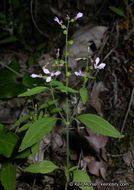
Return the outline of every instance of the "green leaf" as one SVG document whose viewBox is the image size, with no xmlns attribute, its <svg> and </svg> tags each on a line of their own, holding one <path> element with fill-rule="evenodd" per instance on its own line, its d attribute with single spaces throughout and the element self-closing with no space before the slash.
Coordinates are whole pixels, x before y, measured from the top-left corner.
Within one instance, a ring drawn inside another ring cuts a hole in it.
<svg viewBox="0 0 134 190">
<path fill-rule="evenodd" d="M 13 129 L 20 124 L 27 119 L 31 117 L 30 114 L 26 114 L 25 116 L 19 118 L 10 128 L 11 131 Z"/>
<path fill-rule="evenodd" d="M 73 93 L 78 93 L 78 91 L 74 89 L 67 87 L 63 85 L 61 86 L 59 86 L 54 89 L 59 90 L 62 92 L 66 92 L 64 93 L 68 92 Z"/>
<path fill-rule="evenodd" d="M 78 167 L 79 166 L 74 166 L 69 169 L 70 172 L 77 169 Z"/>
<path fill-rule="evenodd" d="M 77 117 L 77 119 L 78 119 L 87 127 L 93 130 L 94 131 L 106 136 L 112 136 L 110 137 L 120 138 L 125 137 L 119 133 L 111 124 L 102 118 L 94 114 L 84 114 Z"/>
<path fill-rule="evenodd" d="M 87 89 L 85 88 L 80 88 L 80 94 L 83 104 L 85 104 L 87 100 L 88 94 Z"/>
<path fill-rule="evenodd" d="M 70 22 L 74 22 L 76 20 L 72 19 L 71 18 Z"/>
<path fill-rule="evenodd" d="M 67 35 L 67 30 L 65 30 L 64 29 L 63 34 Z"/>
<path fill-rule="evenodd" d="M 18 39 L 17 38 L 13 36 L 11 36 L 2 40 L 0 40 L 0 44 L 4 44 L 14 42 Z"/>
<path fill-rule="evenodd" d="M 24 137 L 20 146 L 19 151 L 22 151 L 27 148 L 30 147 L 41 140 L 41 138 L 51 131 L 51 130 L 55 125 L 56 122 L 58 118 L 43 118 L 39 120 L 36 120 L 30 127 L 26 133 Z"/>
<path fill-rule="evenodd" d="M 48 101 L 47 103 L 43 104 L 39 107 L 39 109 L 43 109 L 57 103 L 58 99 L 54 99 L 56 100 Z"/>
<path fill-rule="evenodd" d="M 66 29 L 66 26 L 62 24 L 61 27 L 62 29 Z"/>
<path fill-rule="evenodd" d="M 23 159 L 28 157 L 31 153 L 30 149 L 26 149 L 28 150 L 24 150 L 24 151 L 17 154 L 14 158 L 15 159 Z"/>
<path fill-rule="evenodd" d="M 0 125 L 0 154 L 8 158 L 11 156 L 14 150 L 14 148 L 15 148 L 18 141 L 18 136 L 17 136 L 13 133 L 8 131 L 5 127 L 6 126 Z"/>
<path fill-rule="evenodd" d="M 42 161 L 36 162 L 36 163 L 31 165 L 24 170 L 27 172 L 36 173 L 40 173 L 44 174 L 49 173 L 55 170 L 56 169 L 60 168 L 59 167 L 55 165 L 55 164 L 50 161 L 45 160 L 47 161 Z"/>
<path fill-rule="evenodd" d="M 112 11 L 120 16 L 126 17 L 125 16 L 124 12 L 120 9 L 112 6 L 109 6 L 109 9 L 112 10 Z"/>
<path fill-rule="evenodd" d="M 60 60 L 60 64 L 64 64 L 66 62 L 64 60 Z"/>
<path fill-rule="evenodd" d="M 56 86 L 64 86 L 62 82 L 53 80 L 52 82 L 51 80 L 51 85 Z"/>
<path fill-rule="evenodd" d="M 71 74 L 72 73 L 68 72 L 66 74 L 67 77 L 71 76 Z"/>
<path fill-rule="evenodd" d="M 38 120 L 39 120 L 44 117 L 44 112 L 42 111 L 41 110 L 38 116 Z"/>
<path fill-rule="evenodd" d="M 24 125 L 20 128 L 16 131 L 18 132 L 22 132 L 28 129 L 32 124 L 32 122 L 28 122 L 28 123 Z"/>
<path fill-rule="evenodd" d="M 80 189 L 85 190 L 93 190 L 93 187 L 91 185 L 91 181 L 88 175 L 85 171 L 79 170 L 74 170 L 73 173 L 73 182 L 78 184 L 80 185 L 78 185 Z"/>
<path fill-rule="evenodd" d="M 47 87 L 39 86 L 37 87 L 35 87 L 31 89 L 30 90 L 23 93 L 17 96 L 20 97 L 29 96 L 37 94 L 42 92 L 47 89 Z"/>
<path fill-rule="evenodd" d="M 60 107 L 53 107 L 55 108 L 51 108 L 49 109 L 51 114 L 57 113 L 58 112 L 62 110 L 62 108 Z"/>
<path fill-rule="evenodd" d="M 89 66 L 89 69 L 93 70 L 91 69 L 95 68 L 93 66 Z"/>
<path fill-rule="evenodd" d="M 72 45 L 74 42 L 75 41 L 72 40 L 68 41 L 68 44 Z"/>
<path fill-rule="evenodd" d="M 13 164 L 9 162 L 4 163 L 2 164 L 2 168 L 0 172 L 0 179 L 1 183 L 3 186 L 5 190 L 16 190 L 16 165 L 15 163 Z"/>
</svg>

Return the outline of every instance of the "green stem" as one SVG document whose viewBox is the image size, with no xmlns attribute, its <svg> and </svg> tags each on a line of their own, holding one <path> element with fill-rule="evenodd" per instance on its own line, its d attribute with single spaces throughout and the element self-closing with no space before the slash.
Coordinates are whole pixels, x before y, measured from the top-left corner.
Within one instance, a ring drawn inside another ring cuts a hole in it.
<svg viewBox="0 0 134 190">
<path fill-rule="evenodd" d="M 67 190 L 67 188 L 68 182 L 66 182 L 65 186 L 65 190 Z"/>
<path fill-rule="evenodd" d="M 11 71 L 15 74 L 19 76 L 20 77 L 22 77 L 22 75 L 7 65 L 1 62 L 0 63 L 1 65 L 5 67 Z"/>
<path fill-rule="evenodd" d="M 50 82 L 50 90 L 52 97 L 53 100 L 55 100 L 54 92 L 52 86 Z M 64 123 L 66 123 L 65 119 L 60 110 L 58 111 Z M 56 103 L 55 102 L 56 109 L 58 107 Z"/>
<path fill-rule="evenodd" d="M 68 92 L 66 92 L 66 132 L 67 148 L 67 154 L 66 167 L 69 172 L 69 107 L 68 96 Z M 69 25 L 69 21 L 68 19 L 67 27 L 66 31 L 67 31 L 66 35 L 66 39 L 65 52 L 65 60 L 66 76 L 66 87 L 68 87 L 68 65 L 67 61 L 68 55 L 68 33 Z M 65 189 L 67 190 L 67 186 L 68 180 L 66 183 Z"/>
</svg>

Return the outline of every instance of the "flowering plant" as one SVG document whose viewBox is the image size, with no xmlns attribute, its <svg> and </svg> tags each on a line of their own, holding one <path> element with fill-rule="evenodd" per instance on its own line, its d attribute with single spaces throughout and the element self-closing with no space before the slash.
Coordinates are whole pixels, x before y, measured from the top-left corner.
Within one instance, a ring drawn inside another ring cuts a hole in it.
<svg viewBox="0 0 134 190">
<path fill-rule="evenodd" d="M 58 63 L 56 63 L 56 66 L 65 66 L 65 76 L 66 78 L 65 85 L 61 82 L 56 80 L 61 73 L 59 68 L 55 71 L 49 71 L 45 65 L 42 69 L 45 75 L 32 73 L 31 76 L 33 78 L 40 78 L 45 80 L 44 86 L 37 86 L 19 95 L 19 97 L 30 96 L 49 90 L 51 94 L 52 98 L 51 104 L 54 104 L 56 109 L 61 117 L 59 118 L 54 116 L 50 118 L 47 114 L 46 116 L 37 118 L 33 118 L 33 122 L 28 129 L 23 139 L 19 149 L 20 152 L 25 150 L 27 148 L 31 147 L 39 142 L 43 136 L 52 130 L 58 120 L 62 120 L 62 121 L 66 127 L 66 139 L 67 153 L 66 165 L 64 168 L 66 179 L 65 190 L 67 190 L 71 178 L 74 182 L 79 182 L 83 183 L 86 182 L 90 183 L 91 181 L 87 173 L 82 170 L 78 169 L 78 167 L 74 167 L 70 168 L 70 161 L 69 157 L 70 153 L 69 144 L 69 134 L 70 126 L 73 120 L 79 121 L 84 125 L 89 128 L 103 135 L 118 138 L 124 137 L 109 123 L 102 118 L 96 115 L 92 114 L 83 114 L 76 117 L 75 109 L 73 109 L 73 112 L 70 117 L 69 98 L 69 93 L 75 93 L 79 94 L 84 105 L 87 100 L 88 96 L 88 92 L 86 88 L 86 84 L 89 78 L 94 78 L 90 74 L 90 69 L 104 69 L 106 65 L 105 63 L 100 63 L 100 59 L 98 56 L 95 60 L 94 65 L 91 60 L 91 66 L 88 62 L 84 71 L 79 70 L 72 73 L 68 73 L 68 44 L 72 44 L 74 42 L 68 39 L 69 27 L 71 23 L 75 22 L 79 18 L 83 17 L 83 13 L 79 12 L 75 17 L 71 19 L 68 15 L 67 18 L 67 23 L 68 24 L 64 25 L 62 20 L 57 17 L 54 18 L 54 21 L 58 23 L 61 27 L 65 36 L 65 60 L 59 60 L 60 51 L 59 47 L 56 54 Z M 41 173 L 45 174 L 54 171 L 55 169 L 59 169 L 61 168 L 50 161 L 37 161 L 25 169 L 26 172 Z M 77 77 L 82 77 L 83 83 L 79 90 L 72 89 L 69 85 L 69 79 L 73 74 Z M 57 102 L 55 98 L 55 89 L 65 94 L 66 101 L 66 106 L 64 110 L 59 108 Z M 39 107 L 42 108 L 46 106 L 46 104 Z M 72 179 L 70 174 L 71 174 L 74 173 Z M 81 189 L 84 189 L 84 186 L 80 186 Z M 83 58 L 77 58 L 78 61 Z M 90 190 L 94 188 L 90 187 Z"/>
</svg>

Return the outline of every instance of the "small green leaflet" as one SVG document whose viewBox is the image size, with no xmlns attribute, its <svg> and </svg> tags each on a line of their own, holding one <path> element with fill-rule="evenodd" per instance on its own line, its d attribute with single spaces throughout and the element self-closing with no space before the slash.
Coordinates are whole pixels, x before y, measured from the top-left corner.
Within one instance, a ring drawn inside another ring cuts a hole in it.
<svg viewBox="0 0 134 190">
<path fill-rule="evenodd" d="M 19 152 L 22 151 L 27 148 L 30 147 L 41 140 L 41 138 L 51 131 L 51 130 L 55 125 L 58 118 L 54 118 L 54 117 L 52 118 L 43 118 L 39 120 L 37 120 L 30 126 L 25 135 L 20 146 L 19 151 Z"/>
<path fill-rule="evenodd" d="M 80 88 L 80 94 L 83 104 L 85 104 L 87 100 L 88 94 L 87 89 L 85 88 Z"/>
<path fill-rule="evenodd" d="M 36 173 L 40 173 L 44 174 L 49 173 L 55 170 L 56 169 L 60 168 L 59 167 L 55 165 L 55 164 L 50 161 L 44 160 L 46 161 L 42 161 L 36 162 L 36 163 L 31 165 L 24 170 L 27 172 Z"/>
<path fill-rule="evenodd" d="M 25 150 L 24 151 L 17 154 L 14 158 L 15 159 L 23 159 L 28 157 L 31 153 L 30 147 L 29 149 Z"/>
<path fill-rule="evenodd" d="M 43 104 L 39 107 L 39 109 L 43 109 L 57 103 L 58 99 L 54 99 L 56 100 L 48 101 L 47 103 Z"/>
<path fill-rule="evenodd" d="M 10 130 L 14 129 L 16 127 L 24 121 L 29 118 L 30 118 L 30 114 L 28 114 L 24 115 L 24 116 L 19 118 L 10 128 Z"/>
<path fill-rule="evenodd" d="M 125 16 L 124 12 L 120 9 L 112 6 L 109 6 L 109 9 L 112 10 L 112 11 L 120 16 L 126 17 Z"/>
<path fill-rule="evenodd" d="M 93 190 L 92 184 L 90 179 L 88 175 L 85 171 L 79 170 L 74 170 L 73 173 L 73 183 L 75 183 L 75 182 L 80 184 L 79 187 L 80 189 L 85 190 Z M 84 185 L 81 185 L 82 184 Z"/>
<path fill-rule="evenodd" d="M 29 96 L 37 94 L 46 90 L 47 88 L 48 87 L 39 86 L 37 87 L 35 87 L 31 89 L 30 90 L 23 93 L 17 96 L 20 97 Z"/>
<path fill-rule="evenodd" d="M 66 26 L 62 24 L 61 27 L 62 29 L 66 29 Z"/>
<path fill-rule="evenodd" d="M 17 130 L 17 132 L 21 132 L 27 130 L 32 124 L 32 122 L 29 122 L 25 124 Z"/>
<path fill-rule="evenodd" d="M 15 162 L 13 165 L 11 162 L 5 162 L 2 164 L 2 168 L 0 172 L 0 179 L 1 183 L 3 186 L 5 190 L 16 190 L 16 166 Z"/>
<path fill-rule="evenodd" d="M 74 42 L 75 41 L 72 40 L 68 41 L 68 44 L 72 45 Z"/>
<path fill-rule="evenodd" d="M 84 114 L 77 117 L 77 119 L 78 119 L 87 127 L 93 130 L 94 131 L 106 136 L 110 136 L 116 138 L 120 138 L 125 137 L 119 133 L 111 124 L 102 118 L 94 114 Z"/>
<path fill-rule="evenodd" d="M 59 86 L 54 89 L 59 90 L 62 92 L 66 92 L 64 93 L 68 92 L 73 93 L 78 93 L 78 91 L 74 89 L 67 87 L 63 85 L 61 86 Z"/>
<path fill-rule="evenodd" d="M 63 34 L 67 35 L 67 30 L 65 30 L 64 29 Z"/>
</svg>

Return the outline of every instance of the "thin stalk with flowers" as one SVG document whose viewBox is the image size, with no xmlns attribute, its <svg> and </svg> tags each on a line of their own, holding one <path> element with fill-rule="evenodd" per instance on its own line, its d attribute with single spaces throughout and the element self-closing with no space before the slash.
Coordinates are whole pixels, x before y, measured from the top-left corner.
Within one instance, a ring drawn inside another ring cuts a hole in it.
<svg viewBox="0 0 134 190">
<path fill-rule="evenodd" d="M 68 80 L 69 76 L 68 67 L 68 46 L 69 42 L 68 37 L 69 26 L 71 22 L 74 22 L 74 20 L 78 20 L 77 19 L 82 17 L 83 15 L 84 14 L 79 12 L 74 19 L 70 19 L 69 15 L 68 17 L 67 15 L 67 26 L 61 24 L 64 22 L 60 21 L 56 16 L 54 20 L 59 24 L 60 24 L 62 29 L 63 29 L 63 33 L 65 34 L 65 69 L 66 75 L 65 73 L 66 77 L 66 88 L 68 88 Z M 67 153 L 66 168 L 66 181 L 67 179 L 66 183 L 65 188 L 67 190 L 67 185 L 70 179 L 69 176 L 69 128 L 70 124 L 69 115 L 69 105 L 68 96 L 68 92 L 66 92 L 66 137 L 67 149 Z"/>
</svg>

